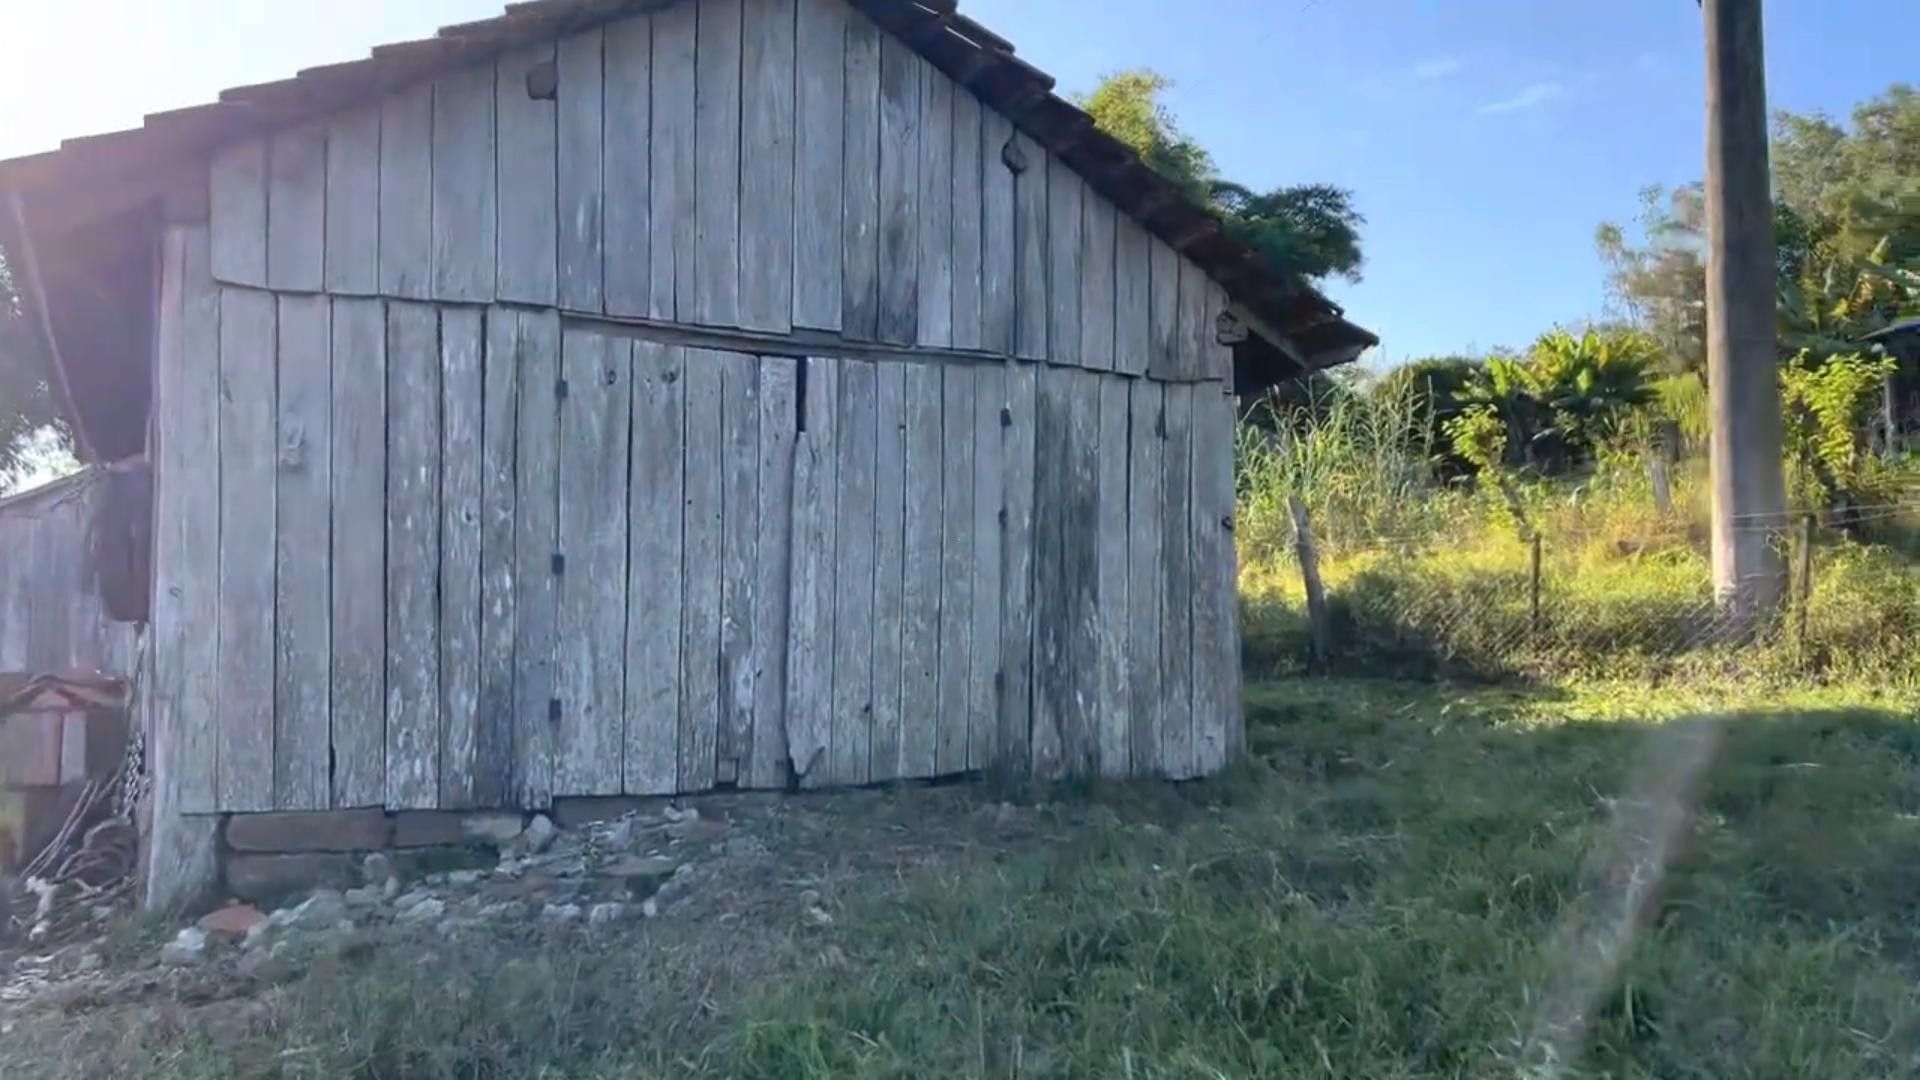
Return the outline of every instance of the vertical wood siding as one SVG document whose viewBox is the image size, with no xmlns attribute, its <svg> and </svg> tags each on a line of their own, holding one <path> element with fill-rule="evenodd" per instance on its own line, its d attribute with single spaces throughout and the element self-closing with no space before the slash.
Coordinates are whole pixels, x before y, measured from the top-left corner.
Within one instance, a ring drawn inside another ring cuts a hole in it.
<svg viewBox="0 0 1920 1080">
<path fill-rule="evenodd" d="M 157 677 L 204 713 L 186 732 L 207 762 L 182 792 L 194 809 L 547 805 L 555 797 L 852 784 L 972 772 L 1190 776 L 1219 770 L 1240 747 L 1232 527 L 1231 350 L 1214 339 L 1225 291 L 1000 115 L 841 0 L 700 0 L 626 18 L 390 93 L 377 104 L 221 150 L 210 168 L 211 225 L 168 260 L 160 390 L 170 430 L 205 412 L 200 431 L 160 438 L 160 579 L 205 581 L 158 603 Z M 900 348 L 898 358 L 800 358 L 683 347 L 602 332 L 566 314 L 640 317 L 780 335 L 796 329 Z M 975 352 L 978 364 L 910 355 L 922 346 Z"/>
<path fill-rule="evenodd" d="M 842 0 L 702 0 L 620 19 L 389 94 L 380 104 L 222 149 L 210 167 L 213 273 L 223 284 L 466 303 L 508 302 L 779 334 L 795 328 L 839 333 L 853 341 L 963 349 L 1183 382 L 1230 380 L 1231 355 L 1212 343 L 1225 292 L 993 109 Z M 541 73 L 552 75 L 552 94 L 533 96 Z"/>
</svg>

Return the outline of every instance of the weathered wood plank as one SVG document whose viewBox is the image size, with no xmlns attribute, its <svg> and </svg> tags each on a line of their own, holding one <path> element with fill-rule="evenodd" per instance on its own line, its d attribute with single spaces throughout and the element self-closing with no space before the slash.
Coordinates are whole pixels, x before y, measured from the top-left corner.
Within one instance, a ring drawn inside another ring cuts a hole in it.
<svg viewBox="0 0 1920 1080">
<path fill-rule="evenodd" d="M 1010 157 L 1022 166 L 1014 178 L 1015 235 L 1014 254 L 1015 351 L 1022 359 L 1047 360 L 1051 305 L 1049 291 L 1050 258 L 1049 217 L 1051 156 L 1026 132 L 1014 131 Z"/>
<path fill-rule="evenodd" d="M 794 187 L 794 246 L 790 272 L 793 288 L 791 324 L 815 329 L 836 330 L 842 328 L 844 216 L 842 180 L 850 109 L 847 48 L 849 7 L 839 0 L 800 0 L 796 16 L 795 147 L 792 175 Z M 870 170 L 877 167 L 877 142 L 865 166 Z M 877 96 L 868 95 L 862 103 L 877 109 Z M 866 236 L 872 237 L 870 219 Z"/>
<path fill-rule="evenodd" d="M 431 294 L 433 271 L 433 167 L 434 91 L 432 83 L 422 83 L 390 96 L 382 103 L 379 170 L 378 253 L 380 292 L 389 297 L 424 300 Z"/>
<path fill-rule="evenodd" d="M 869 779 L 877 782 L 898 779 L 901 774 L 902 728 L 902 632 L 904 616 L 904 559 L 906 487 L 905 438 L 906 424 L 905 383 L 908 364 L 883 362 L 875 367 L 875 447 L 873 455 L 874 527 L 871 545 L 873 588 L 871 631 L 872 706 Z"/>
<path fill-rule="evenodd" d="M 630 344 L 593 333 L 568 330 L 562 338 L 562 376 L 568 389 L 560 404 L 558 491 L 560 555 L 555 680 L 561 713 L 555 735 L 553 792 L 557 796 L 618 794 L 620 790 L 624 716 L 624 642 L 627 603 L 624 591 L 608 585 L 627 580 L 628 526 L 626 515 L 615 511 L 627 497 L 630 404 Z"/>
<path fill-rule="evenodd" d="M 441 77 L 434 86 L 432 179 L 433 261 L 433 295 L 435 299 L 473 302 L 490 301 L 496 296 L 496 262 L 497 196 L 495 168 L 494 73 L 491 67 L 474 67 Z"/>
<path fill-rule="evenodd" d="M 226 288 L 220 299 L 220 376 L 219 727 L 220 809 L 225 810 L 267 810 L 273 807 L 274 624 L 273 620 L 275 529 L 275 300 L 270 294 Z"/>
<path fill-rule="evenodd" d="M 1070 673 L 1064 757 L 1070 776 L 1091 776 L 1099 769 L 1102 733 L 1099 707 L 1102 696 L 1099 589 L 1101 583 L 1099 554 L 1100 416 L 1100 389 L 1104 376 L 1076 370 L 1071 381 L 1070 430 L 1067 442 L 1068 483 L 1066 513 L 1062 528 L 1064 554 L 1062 587 L 1066 592 L 1066 627 Z"/>
<path fill-rule="evenodd" d="M 890 34 L 880 36 L 878 210 L 878 279 L 877 340 L 895 344 L 911 344 L 919 340 L 921 240 L 920 178 L 924 83 L 935 76 L 931 68 L 912 48 Z"/>
<path fill-rule="evenodd" d="M 838 327 L 849 340 L 877 341 L 880 298 L 880 171 L 883 154 L 881 88 L 882 34 L 877 25 L 864 18 L 849 18 L 845 25 L 844 119 L 841 270 L 844 286 Z M 809 4 L 845 9 L 837 0 L 806 0 Z"/>
<path fill-rule="evenodd" d="M 323 126 L 308 124 L 278 132 L 269 141 L 267 255 L 268 285 L 275 290 L 293 292 L 320 292 L 325 278 L 327 132 Z"/>
<path fill-rule="evenodd" d="M 1151 324 L 1151 238 L 1141 225 L 1124 213 L 1117 218 L 1114 261 L 1115 289 L 1114 370 L 1131 376 L 1145 373 L 1152 345 Z"/>
<path fill-rule="evenodd" d="M 154 524 L 154 657 L 156 732 L 167 735 L 165 761 L 174 767 L 156 777 L 173 794 L 173 803 L 182 813 L 210 813 L 216 808 L 219 725 L 219 510 L 220 294 L 211 277 L 208 228 L 191 227 L 168 231 L 165 251 L 154 409 L 170 421 L 156 429 Z M 11 626 L 27 625 L 9 616 Z"/>
<path fill-rule="evenodd" d="M 659 11 L 653 17 L 651 172 L 650 176 L 651 224 L 650 316 L 692 322 L 695 316 L 696 180 L 696 61 L 698 4 L 677 4 Z"/>
<path fill-rule="evenodd" d="M 1130 456 L 1129 381 L 1103 375 L 1098 379 L 1097 520 L 1095 536 L 1097 586 L 1092 627 L 1096 635 L 1097 677 L 1094 704 L 1101 775 L 1114 778 L 1131 776 L 1130 704 L 1129 603 L 1129 558 L 1130 522 L 1128 481 Z"/>
<path fill-rule="evenodd" d="M 723 484 L 723 354 L 690 348 L 685 355 L 686 398 L 683 579 L 681 667 L 682 691 L 679 729 L 677 785 L 680 791 L 702 791 L 714 787 L 721 699 L 720 671 Z"/>
<path fill-rule="evenodd" d="M 971 93 L 960 87 L 953 92 L 952 117 L 952 243 L 951 302 L 952 342 L 955 347 L 978 348 L 983 344 L 983 290 L 984 200 L 982 158 L 982 104 Z"/>
<path fill-rule="evenodd" d="M 836 529 L 834 634 L 830 777 L 835 784 L 858 785 L 870 780 L 874 688 L 875 596 L 874 567 L 877 424 L 877 373 L 874 361 L 844 360 L 839 363 L 836 432 Z"/>
<path fill-rule="evenodd" d="M 145 710 L 133 718 L 146 731 L 150 794 L 144 809 L 142 856 L 145 904 L 154 911 L 191 901 L 217 874 L 216 818 L 208 814 L 214 803 L 217 648 L 217 589 L 218 514 L 215 404 L 218 392 L 217 300 L 209 269 L 209 236 L 205 225 L 169 226 L 161 232 L 153 406 L 157 413 L 191 425 L 184 431 L 154 429 L 151 449 L 153 460 L 154 588 L 147 653 L 137 661 L 150 680 L 140 698 Z M 11 610 L 20 582 L 0 587 L 0 661 L 14 667 L 7 630 L 25 625 Z M 186 351 L 197 337 L 205 350 L 195 355 Z"/>
<path fill-rule="evenodd" d="M 983 770 L 993 766 L 997 752 L 998 720 L 996 689 L 1000 674 L 1003 532 L 1005 466 L 1002 451 L 1004 411 L 1007 407 L 1007 368 L 983 365 L 975 370 L 973 439 L 972 594 L 972 628 L 967 761 L 969 770 Z"/>
<path fill-rule="evenodd" d="M 519 400 L 519 314 L 511 309 L 496 306 L 486 313 L 482 389 L 479 689 L 472 785 L 473 803 L 487 808 L 511 805 L 515 714 L 515 645 L 518 568 L 515 555 L 517 490 L 515 477 Z"/>
<path fill-rule="evenodd" d="M 1162 603 L 1166 573 L 1162 564 L 1163 481 L 1164 471 L 1162 413 L 1163 391 L 1159 383 L 1142 379 L 1131 384 L 1129 405 L 1131 418 L 1128 508 L 1129 526 L 1127 632 L 1129 740 L 1130 769 L 1134 776 L 1145 777 L 1160 774 L 1160 730 L 1163 714 L 1161 633 L 1165 618 Z"/>
<path fill-rule="evenodd" d="M 1032 600 L 1035 545 L 1035 504 L 1036 372 L 1032 366 L 1018 365 L 1006 368 L 1006 424 L 1002 427 L 1001 466 L 1005 508 L 1002 536 L 999 664 L 998 727 L 995 742 L 995 770 L 1004 778 L 1024 777 L 1033 766 L 1032 686 L 1034 629 Z"/>
<path fill-rule="evenodd" d="M 335 808 L 381 806 L 385 796 L 385 624 L 386 584 L 384 546 L 386 511 L 386 305 L 377 299 L 358 300 L 338 298 L 332 304 L 332 367 L 339 375 L 331 384 L 331 610 L 332 804 Z"/>
<path fill-rule="evenodd" d="M 939 650 L 939 704 L 935 775 L 952 775 L 968 768 L 968 738 L 972 700 L 972 666 L 975 523 L 974 519 L 975 373 L 971 367 L 943 366 L 943 464 L 941 588 L 938 628 Z"/>
<path fill-rule="evenodd" d="M 1054 363 L 1070 366 L 1082 365 L 1082 295 L 1080 286 L 1083 250 L 1085 183 L 1076 172 L 1049 156 L 1048 191 L 1047 273 L 1050 287 L 1047 296 L 1048 358 Z"/>
<path fill-rule="evenodd" d="M 557 169 L 556 102 L 533 98 L 527 91 L 528 70 L 555 61 L 554 46 L 546 44 L 506 53 L 497 60 L 495 86 L 496 101 L 498 197 L 497 292 L 500 300 L 550 306 L 557 300 L 558 242 L 556 173 L 568 174 L 571 163 L 563 160 Z M 597 31 L 583 36 L 594 38 L 595 77 L 589 87 L 565 86 L 558 96 L 572 109 L 578 106 L 582 88 L 596 100 L 599 92 Z M 598 116 L 594 117 L 594 155 L 598 155 Z"/>
<path fill-rule="evenodd" d="M 1194 769 L 1208 776 L 1224 769 L 1229 759 L 1231 732 L 1238 715 L 1237 690 L 1238 643 L 1233 634 L 1237 570 L 1231 529 L 1234 513 L 1233 445 L 1233 403 L 1219 383 L 1199 383 L 1193 388 L 1192 558 L 1193 618 L 1193 715 Z"/>
<path fill-rule="evenodd" d="M 783 333 L 791 329 L 795 297 L 796 97 L 795 41 L 796 0 L 744 0 L 739 103 L 738 236 L 747 238 L 737 254 L 738 324 L 749 329 Z"/>
<path fill-rule="evenodd" d="M 209 184 L 212 275 L 218 282 L 265 287 L 268 273 L 267 143 L 257 139 L 231 145 L 215 152 L 210 165 Z"/>
<path fill-rule="evenodd" d="M 1193 704 L 1192 541 L 1191 517 L 1194 386 L 1182 383 L 1166 385 L 1163 398 L 1163 472 L 1161 529 L 1163 575 L 1161 649 L 1160 768 L 1166 777 L 1180 779 L 1194 776 Z"/>
<path fill-rule="evenodd" d="M 1115 339 L 1115 251 L 1116 211 L 1112 204 L 1097 193 L 1089 190 L 1085 193 L 1080 256 L 1080 352 L 1082 365 L 1092 370 L 1111 370 L 1115 366 L 1113 355 Z"/>
<path fill-rule="evenodd" d="M 555 644 L 558 592 L 551 562 L 559 548 L 557 474 L 559 467 L 559 404 L 554 390 L 561 375 L 561 331 L 557 314 L 521 312 L 509 361 L 518 377 L 514 479 L 515 493 L 514 775 L 513 787 L 518 807 L 541 808 L 550 804 L 553 792 L 556 747 L 549 705 L 555 696 Z"/>
<path fill-rule="evenodd" d="M 705 325 L 740 326 L 741 304 L 742 20 L 744 0 L 702 0 L 697 7 L 695 188 L 694 205 L 697 233 L 695 248 L 695 293 L 692 320 Z"/>
<path fill-rule="evenodd" d="M 441 443 L 441 470 L 438 504 L 441 515 L 438 590 L 439 618 L 439 716 L 441 725 L 438 806 L 467 808 L 476 804 L 475 777 L 482 765 L 479 743 L 479 700 L 481 680 L 481 635 L 484 423 L 483 314 L 479 308 L 448 308 L 442 313 L 439 339 Z"/>
<path fill-rule="evenodd" d="M 1149 263 L 1150 277 L 1149 332 L 1150 338 L 1146 373 L 1154 378 L 1167 379 L 1181 377 L 1180 312 L 1180 257 L 1176 251 L 1156 236 L 1149 239 Z"/>
<path fill-rule="evenodd" d="M 329 754 L 330 580 L 331 350 L 328 300 L 318 296 L 283 296 L 278 299 L 277 463 L 275 478 L 274 710 L 274 805 L 281 810 L 321 810 L 330 806 Z"/>
<path fill-rule="evenodd" d="M 795 781 L 805 788 L 826 784 L 831 771 L 834 581 L 837 522 L 834 516 L 837 452 L 837 391 L 839 360 L 808 358 L 800 383 L 804 391 L 795 452 L 785 725 L 790 765 Z"/>
<path fill-rule="evenodd" d="M 936 775 L 940 709 L 940 619 L 942 560 L 941 534 L 944 520 L 943 391 L 940 366 L 915 364 L 907 366 L 904 377 L 906 480 L 903 570 L 902 677 L 900 776 L 925 779 Z"/>
<path fill-rule="evenodd" d="M 1179 376 L 1192 382 L 1207 378 L 1207 365 L 1214 332 L 1213 319 L 1207 314 L 1207 291 L 1212 283 L 1198 266 L 1183 257 L 1180 272 L 1180 347 Z"/>
<path fill-rule="evenodd" d="M 569 258 L 562 263 L 562 304 L 573 309 L 598 310 L 602 304 L 602 266 L 604 270 L 604 307 L 610 314 L 643 315 L 650 313 L 653 226 L 651 194 L 652 18 L 641 15 L 612 23 L 604 29 L 604 144 L 601 182 L 590 196 L 579 192 L 571 204 Z M 578 121 L 582 139 L 592 136 L 593 130 L 584 117 Z M 598 237 L 587 230 L 600 226 Z"/>
<path fill-rule="evenodd" d="M 784 788 L 788 775 L 785 718 L 789 593 L 788 556 L 792 534 L 798 379 L 798 361 L 783 357 L 765 357 L 758 360 L 760 391 L 758 490 L 758 556 L 755 569 L 753 666 L 754 670 L 753 734 L 740 770 L 741 783 L 760 790 Z"/>
<path fill-rule="evenodd" d="M 564 37 L 555 50 L 559 86 L 555 120 L 559 166 L 555 171 L 559 188 L 559 292 L 565 306 L 580 311 L 597 311 L 605 306 L 605 236 L 601 233 L 609 189 L 622 200 L 645 200 L 645 185 L 635 193 L 605 184 L 605 158 L 610 139 L 605 111 L 606 84 L 601 73 L 602 32 L 596 29 Z"/>
<path fill-rule="evenodd" d="M 436 585 L 440 568 L 441 362 L 438 346 L 438 312 L 434 306 L 396 303 L 388 307 L 387 552 L 386 774 L 385 803 L 390 808 L 434 808 L 438 802 L 441 737 L 439 686 L 439 624 Z"/>
<path fill-rule="evenodd" d="M 981 348 L 1009 356 L 1015 352 L 1017 243 L 1014 172 L 1004 162 L 1004 150 L 1012 136 L 1011 122 L 996 110 L 982 109 L 981 169 L 982 173 L 982 247 Z"/>
<path fill-rule="evenodd" d="M 335 114 L 328 122 L 326 154 L 324 263 L 326 291 L 335 295 L 373 295 L 379 291 L 379 224 L 381 112 L 377 104 Z"/>
<path fill-rule="evenodd" d="M 686 390 L 684 349 L 639 340 L 632 345 L 632 435 L 628 500 L 631 535 L 627 584 L 628 618 L 626 638 L 629 693 L 626 698 L 624 788 L 628 794 L 666 794 L 677 790 L 681 698 L 681 652 Z"/>
<path fill-rule="evenodd" d="M 719 674 L 720 693 L 717 738 L 717 778 L 724 783 L 737 782 L 752 739 L 757 699 L 755 689 L 759 636 L 756 599 L 757 569 L 760 558 L 760 408 L 757 359 L 741 353 L 715 354 L 722 366 L 722 438 L 720 459 L 722 514 Z M 783 312 L 790 301 L 783 298 Z"/>
<path fill-rule="evenodd" d="M 1069 516 L 1073 372 L 1069 369 L 1048 367 L 1038 372 L 1035 414 L 1036 438 L 1033 509 L 1034 557 L 1032 608 L 1033 639 L 1032 708 L 1032 769 L 1036 778 L 1058 779 L 1068 768 L 1066 756 L 1072 741 L 1072 618 L 1066 531 Z"/>
<path fill-rule="evenodd" d="M 944 74 L 923 62 L 919 89 L 918 230 L 917 297 L 918 309 L 917 342 L 929 346 L 947 346 L 953 344 L 954 239 L 954 85 Z"/>
</svg>

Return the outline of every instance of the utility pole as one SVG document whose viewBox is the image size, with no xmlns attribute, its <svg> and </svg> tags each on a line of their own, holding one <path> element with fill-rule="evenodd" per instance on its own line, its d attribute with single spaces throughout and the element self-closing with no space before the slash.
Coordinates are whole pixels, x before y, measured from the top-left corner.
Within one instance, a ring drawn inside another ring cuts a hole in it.
<svg viewBox="0 0 1920 1080">
<path fill-rule="evenodd" d="M 1777 609 L 1786 593 L 1786 563 L 1775 538 L 1786 529 L 1781 416 L 1776 353 L 1775 270 L 1761 0 L 1702 0 L 1707 56 L 1707 161 L 1705 190 L 1708 225 L 1706 281 L 1712 511 L 1711 552 L 1716 597 L 1736 628 L 1745 628 Z"/>
</svg>

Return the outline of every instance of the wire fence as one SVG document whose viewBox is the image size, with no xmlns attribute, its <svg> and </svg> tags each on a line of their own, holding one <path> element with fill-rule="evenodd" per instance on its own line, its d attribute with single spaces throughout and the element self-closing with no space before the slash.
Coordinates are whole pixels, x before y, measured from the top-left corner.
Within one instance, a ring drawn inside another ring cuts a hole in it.
<svg viewBox="0 0 1920 1080">
<path fill-rule="evenodd" d="M 1292 559 L 1267 590 L 1248 593 L 1248 663 L 1271 674 L 1318 669 L 1411 678 L 1455 673 L 1494 677 L 1660 678 L 1704 674 L 1796 680 L 1854 678 L 1906 684 L 1920 680 L 1920 569 L 1883 545 L 1861 543 L 1861 531 L 1920 512 L 1920 503 L 1859 507 L 1840 519 L 1786 514 L 1751 516 L 1726 523 L 1729 541 L 1763 545 L 1766 571 L 1717 590 L 1711 569 L 1712 528 L 1683 520 L 1661 521 L 1625 536 L 1603 525 L 1534 528 L 1522 523 L 1501 533 L 1344 538 L 1325 550 L 1316 543 L 1316 522 L 1296 503 Z"/>
</svg>

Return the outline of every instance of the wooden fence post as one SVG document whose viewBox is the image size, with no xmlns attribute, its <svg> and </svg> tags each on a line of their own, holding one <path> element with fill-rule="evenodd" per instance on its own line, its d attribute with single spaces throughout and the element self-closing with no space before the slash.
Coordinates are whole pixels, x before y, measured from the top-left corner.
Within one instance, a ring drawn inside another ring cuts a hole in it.
<svg viewBox="0 0 1920 1080">
<path fill-rule="evenodd" d="M 1537 646 L 1542 624 L 1542 539 L 1540 533 L 1536 531 L 1532 535 L 1530 543 L 1530 634 Z"/>
<path fill-rule="evenodd" d="M 1658 512 L 1663 516 L 1670 514 L 1672 509 L 1671 477 L 1669 465 L 1664 455 L 1656 452 L 1649 460 L 1649 465 L 1654 501 Z"/>
<path fill-rule="evenodd" d="M 1808 613 L 1812 589 L 1813 547 L 1816 525 L 1815 515 L 1809 513 L 1802 520 L 1797 554 L 1796 623 L 1797 648 L 1800 660 L 1804 664 L 1807 656 L 1808 634 Z"/>
<path fill-rule="evenodd" d="M 1317 556 L 1312 538 L 1307 506 L 1296 496 L 1289 496 L 1288 501 L 1294 527 L 1296 550 L 1300 563 L 1306 595 L 1313 669 L 1325 672 L 1330 654 L 1330 627 L 1325 595 L 1317 565 Z"/>
</svg>

